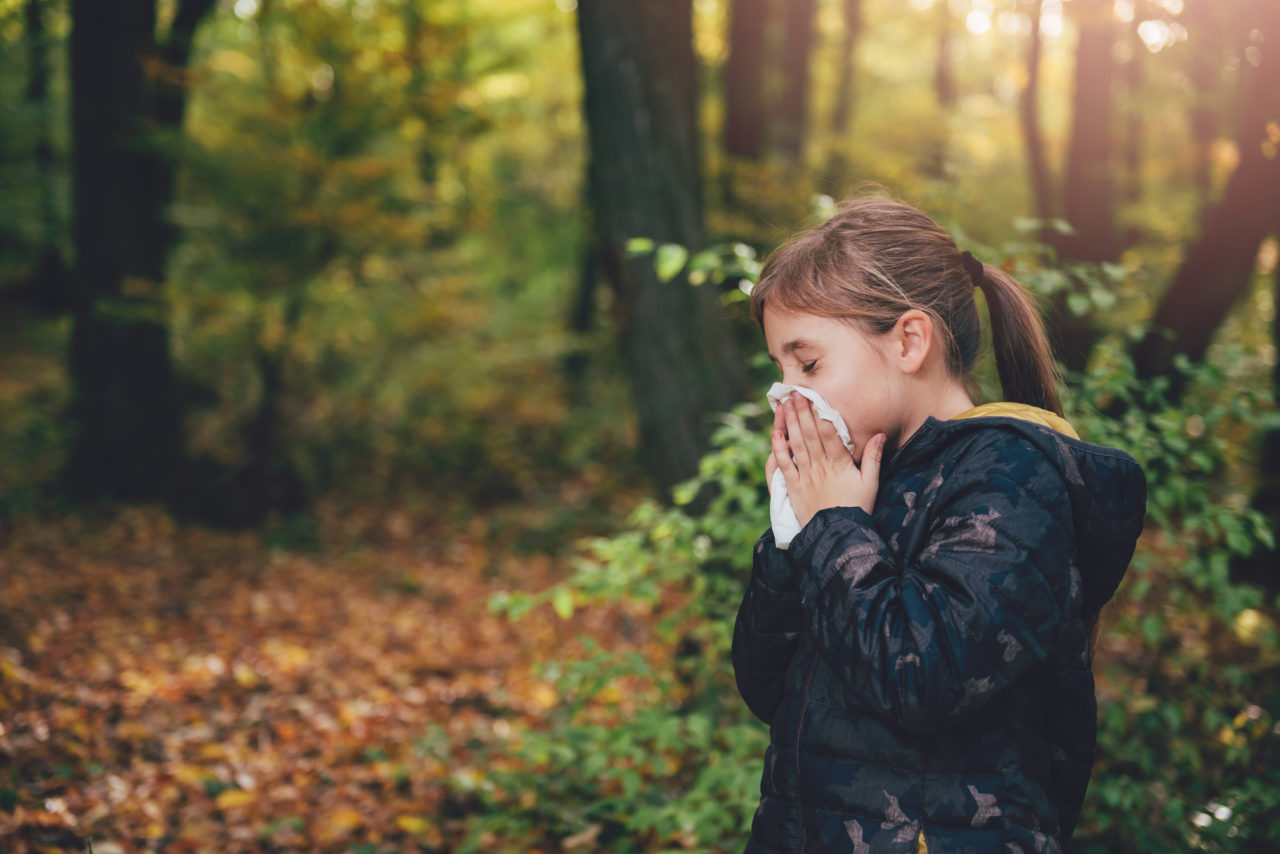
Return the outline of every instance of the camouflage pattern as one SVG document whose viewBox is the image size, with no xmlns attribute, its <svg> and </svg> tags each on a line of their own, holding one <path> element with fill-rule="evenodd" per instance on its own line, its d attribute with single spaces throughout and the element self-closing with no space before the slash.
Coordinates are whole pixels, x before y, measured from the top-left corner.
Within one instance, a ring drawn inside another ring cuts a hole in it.
<svg viewBox="0 0 1280 854">
<path fill-rule="evenodd" d="M 756 545 L 752 576 L 736 622 L 733 657 L 739 688 L 750 709 L 772 727 L 748 854 L 809 852 L 914 853 L 926 841 L 928 852 L 1058 852 L 1074 830 L 1092 765 L 1096 736 L 1096 708 L 1085 626 L 1114 592 L 1133 553 L 1145 511 L 1145 478 L 1132 457 L 1008 416 L 929 422 L 883 465 L 874 517 L 859 508 L 832 508 L 818 513 L 784 552 L 767 531 Z"/>
</svg>

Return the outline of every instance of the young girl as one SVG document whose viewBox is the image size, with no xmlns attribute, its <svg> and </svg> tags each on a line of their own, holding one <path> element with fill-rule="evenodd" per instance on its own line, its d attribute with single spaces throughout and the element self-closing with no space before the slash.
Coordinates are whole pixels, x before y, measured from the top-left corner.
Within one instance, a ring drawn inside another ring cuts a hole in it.
<svg viewBox="0 0 1280 854">
<path fill-rule="evenodd" d="M 1097 716 L 1089 651 L 1092 625 L 1126 569 L 1143 524 L 1145 477 L 1129 454 L 1080 441 L 1061 415 L 1055 368 L 1041 323 L 1027 295 L 1001 269 L 977 262 L 922 212 L 896 202 L 870 197 L 856 201 L 770 256 L 751 298 L 783 382 L 817 392 L 845 419 L 853 452 L 799 393 L 778 407 L 766 475 L 780 469 L 801 530 L 784 551 L 768 530 L 756 545 L 751 578 L 735 627 L 733 658 L 740 692 L 753 712 L 772 727 L 748 852 L 1028 852 L 1060 852 L 1076 826 L 1093 759 Z M 981 337 L 975 295 L 984 295 L 1005 402 L 975 406 L 969 388 Z"/>
</svg>

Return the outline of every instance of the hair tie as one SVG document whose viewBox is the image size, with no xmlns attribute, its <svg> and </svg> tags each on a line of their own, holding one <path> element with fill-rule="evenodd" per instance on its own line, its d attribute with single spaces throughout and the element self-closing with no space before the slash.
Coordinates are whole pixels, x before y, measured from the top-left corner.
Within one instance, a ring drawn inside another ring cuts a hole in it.
<svg viewBox="0 0 1280 854">
<path fill-rule="evenodd" d="M 962 263 L 972 283 L 975 288 L 981 288 L 986 279 L 985 274 L 985 266 L 980 260 L 976 258 L 967 250 L 961 253 Z"/>
</svg>

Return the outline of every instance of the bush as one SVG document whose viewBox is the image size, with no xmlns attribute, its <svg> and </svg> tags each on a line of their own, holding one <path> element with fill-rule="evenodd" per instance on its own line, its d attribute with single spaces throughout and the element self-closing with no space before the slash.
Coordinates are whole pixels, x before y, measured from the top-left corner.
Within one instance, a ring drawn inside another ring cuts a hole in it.
<svg viewBox="0 0 1280 854">
<path fill-rule="evenodd" d="M 1248 459 L 1249 438 L 1278 425 L 1273 401 L 1265 394 L 1228 390 L 1222 370 L 1183 363 L 1191 391 L 1179 405 L 1168 400 L 1168 380 L 1139 383 L 1121 351 L 1104 344 L 1067 397 L 1068 415 L 1086 439 L 1128 450 L 1149 476 L 1149 523 L 1126 581 L 1106 613 L 1096 666 L 1100 704 L 1098 759 L 1073 849 L 1083 851 L 1251 851 L 1280 834 L 1280 638 L 1260 592 L 1230 579 L 1230 558 L 1275 544 L 1264 518 L 1247 508 L 1232 480 Z M 674 507 L 644 501 L 618 536 L 588 542 L 571 578 L 536 595 L 504 595 L 491 604 L 515 617 L 546 603 L 562 616 L 607 602 L 644 602 L 674 654 L 657 661 L 597 651 L 586 660 L 548 665 L 560 678 L 564 704 L 541 732 L 527 734 L 501 761 L 522 769 L 489 776 L 498 789 L 536 788 L 541 795 L 529 811 L 514 815 L 491 800 L 472 818 L 473 839 L 543 838 L 570 847 L 623 852 L 673 849 L 740 850 L 748 830 L 766 733 L 739 702 L 728 665 L 732 619 L 750 564 L 752 544 L 769 517 L 762 473 L 768 449 L 766 409 L 744 404 L 725 417 L 697 478 L 676 489 Z M 602 725 L 599 711 L 623 683 L 647 686 L 636 712 Z M 695 496 L 714 496 L 695 512 Z"/>
</svg>

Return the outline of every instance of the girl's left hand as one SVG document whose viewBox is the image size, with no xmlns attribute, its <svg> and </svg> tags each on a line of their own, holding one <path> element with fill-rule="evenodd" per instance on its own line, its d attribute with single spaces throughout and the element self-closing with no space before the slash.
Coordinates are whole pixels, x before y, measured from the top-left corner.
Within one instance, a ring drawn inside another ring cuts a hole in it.
<svg viewBox="0 0 1280 854">
<path fill-rule="evenodd" d="M 772 451 L 769 468 L 779 467 L 783 472 L 792 506 L 802 528 L 819 510 L 840 506 L 856 506 L 873 513 L 879 483 L 879 471 L 886 435 L 878 432 L 863 447 L 861 468 L 856 464 L 831 423 L 816 416 L 809 401 L 801 395 L 794 395 L 777 408 L 772 439 Z"/>
</svg>

